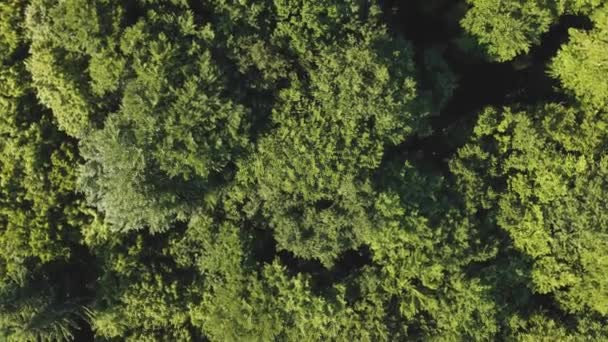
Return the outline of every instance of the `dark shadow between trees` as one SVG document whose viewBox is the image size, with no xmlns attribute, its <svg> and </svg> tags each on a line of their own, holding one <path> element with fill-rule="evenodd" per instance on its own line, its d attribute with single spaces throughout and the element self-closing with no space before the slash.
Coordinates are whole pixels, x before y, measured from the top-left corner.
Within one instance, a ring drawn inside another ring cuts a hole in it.
<svg viewBox="0 0 608 342">
<path fill-rule="evenodd" d="M 417 65 L 424 65 L 423 54 L 425 50 L 440 46 L 445 60 L 457 77 L 458 86 L 444 107 L 430 119 L 433 134 L 427 137 L 414 137 L 397 146 L 389 147 L 385 152 L 385 162 L 389 162 L 411 160 L 428 165 L 433 165 L 442 172 L 447 172 L 447 161 L 452 158 L 457 149 L 465 143 L 477 120 L 478 115 L 483 108 L 489 106 L 501 106 L 565 101 L 566 97 L 561 92 L 557 91 L 558 81 L 550 77 L 547 72 L 548 65 L 559 49 L 568 39 L 569 28 L 592 29 L 592 24 L 588 17 L 566 15 L 543 36 L 541 45 L 533 47 L 528 55 L 517 57 L 514 61 L 501 63 L 471 58 L 457 46 L 454 40 L 464 34 L 458 23 L 465 7 L 463 1 L 427 0 L 410 1 L 386 0 L 383 5 L 386 20 L 393 34 L 400 35 L 414 44 L 416 52 Z M 422 91 L 432 85 L 421 84 Z"/>
</svg>

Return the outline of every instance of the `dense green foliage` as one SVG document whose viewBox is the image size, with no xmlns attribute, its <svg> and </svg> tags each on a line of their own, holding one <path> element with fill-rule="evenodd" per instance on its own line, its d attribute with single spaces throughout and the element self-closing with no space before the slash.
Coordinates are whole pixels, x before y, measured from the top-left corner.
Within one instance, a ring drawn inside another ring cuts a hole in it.
<svg viewBox="0 0 608 342">
<path fill-rule="evenodd" d="M 608 48 L 608 4 L 593 13 L 591 18 L 595 27 L 589 32 L 571 29 L 570 34 L 570 40 L 561 50 L 552 63 L 551 71 L 554 76 L 560 79 L 564 89 L 578 98 L 584 104 L 596 109 L 605 108 L 608 103 L 608 80 L 605 76 L 608 72 L 608 57 L 605 52 Z"/>
<path fill-rule="evenodd" d="M 451 1 L 277 0 L 8 0 L 0 3 L 0 341 L 345 341 L 465 340 L 572 341 L 608 339 L 608 153 L 608 7 L 599 0 L 473 0 Z M 547 38 L 565 15 L 588 17 L 593 26 L 570 28 L 564 37 Z M 503 75 L 505 86 L 471 82 L 477 78 L 500 83 Z M 525 94 L 536 88 L 551 89 L 533 98 Z M 498 75 L 472 75 L 475 71 L 500 70 Z M 430 17 L 437 32 L 423 32 Z M 525 84 L 508 81 L 525 72 Z M 559 47 L 544 47 L 549 39 Z"/>
<path fill-rule="evenodd" d="M 510 1 L 500 0 L 466 0 L 472 6 L 462 21 L 462 25 L 468 33 L 476 37 L 481 45 L 485 47 L 490 58 L 500 61 L 510 60 L 520 54 L 529 52 L 531 46 L 540 44 L 542 37 L 558 20 L 560 16 L 567 14 L 588 14 L 604 2 L 600 0 L 514 0 Z"/>
<path fill-rule="evenodd" d="M 530 109 L 526 112 L 516 112 L 508 108 L 501 110 L 489 108 L 481 116 L 471 142 L 462 148 L 452 165 L 453 171 L 460 180 L 470 213 L 487 215 L 488 224 L 498 226 L 506 232 L 512 244 L 509 254 L 515 253 L 529 272 L 527 287 L 534 294 L 551 296 L 554 303 L 563 313 L 580 314 L 598 314 L 604 317 L 608 312 L 608 294 L 605 274 L 608 269 L 608 261 L 602 252 L 607 249 L 605 208 L 606 174 L 608 167 L 605 145 L 608 138 L 608 117 L 602 112 L 595 114 L 585 113 L 551 104 L 537 109 Z"/>
</svg>

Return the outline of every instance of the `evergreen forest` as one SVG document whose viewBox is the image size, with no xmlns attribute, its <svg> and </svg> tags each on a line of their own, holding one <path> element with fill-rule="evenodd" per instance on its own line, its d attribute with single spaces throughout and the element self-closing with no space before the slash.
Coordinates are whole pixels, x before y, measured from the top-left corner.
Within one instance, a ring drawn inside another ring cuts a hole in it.
<svg viewBox="0 0 608 342">
<path fill-rule="evenodd" d="M 608 0 L 0 0 L 0 342 L 92 341 L 261 341 L 548 341 L 608 341 Z"/>
</svg>

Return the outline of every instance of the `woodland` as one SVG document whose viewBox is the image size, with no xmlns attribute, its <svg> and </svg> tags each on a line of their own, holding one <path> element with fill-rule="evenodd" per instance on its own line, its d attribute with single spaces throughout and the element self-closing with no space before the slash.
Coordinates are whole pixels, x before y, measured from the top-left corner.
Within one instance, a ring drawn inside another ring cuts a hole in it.
<svg viewBox="0 0 608 342">
<path fill-rule="evenodd" d="M 0 341 L 608 341 L 608 0 L 1 0 L 0 5 Z"/>
</svg>

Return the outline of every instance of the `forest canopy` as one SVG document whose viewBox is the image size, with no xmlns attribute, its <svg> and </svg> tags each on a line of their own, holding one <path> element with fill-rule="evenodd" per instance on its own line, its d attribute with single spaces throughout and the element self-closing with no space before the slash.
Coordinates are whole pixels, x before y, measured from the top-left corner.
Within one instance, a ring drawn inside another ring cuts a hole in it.
<svg viewBox="0 0 608 342">
<path fill-rule="evenodd" d="M 5 0 L 0 3 L 0 341 L 380 341 L 597 341 L 608 340 L 608 6 L 603 0 L 349 0 Z"/>
</svg>

